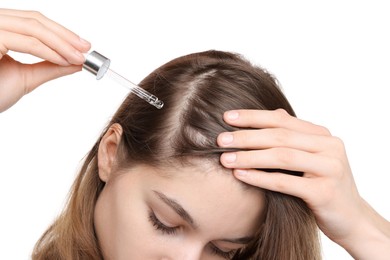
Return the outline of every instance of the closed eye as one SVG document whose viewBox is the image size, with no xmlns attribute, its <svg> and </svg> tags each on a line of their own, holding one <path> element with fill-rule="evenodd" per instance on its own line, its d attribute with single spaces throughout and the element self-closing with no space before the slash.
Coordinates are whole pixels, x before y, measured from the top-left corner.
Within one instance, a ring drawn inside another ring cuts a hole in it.
<svg viewBox="0 0 390 260">
<path fill-rule="evenodd" d="M 180 227 L 176 226 L 177 227 L 171 227 L 164 224 L 160 221 L 152 210 L 150 210 L 149 213 L 149 219 L 152 224 L 156 229 L 157 230 L 161 231 L 163 234 L 174 235 Z"/>
<path fill-rule="evenodd" d="M 226 251 L 224 251 L 222 250 L 212 243 L 210 243 L 209 247 L 211 251 L 212 254 L 220 256 L 224 258 L 225 259 L 231 259 L 235 254 L 238 250 L 237 249 Z"/>
<path fill-rule="evenodd" d="M 224 243 L 231 243 L 237 245 L 234 247 L 240 247 L 227 251 L 222 249 L 214 243 L 210 242 L 208 246 L 209 251 L 215 255 L 217 255 L 226 259 L 230 259 L 240 250 L 253 240 L 253 236 L 244 236 L 244 237 L 224 239 L 220 239 L 217 241 Z M 178 215 L 195 230 L 199 228 L 195 221 L 187 211 L 175 200 L 158 191 L 153 191 L 161 201 L 175 211 L 177 215 Z M 179 226 L 170 226 L 163 223 L 156 215 L 152 209 L 150 209 L 149 214 L 149 219 L 155 228 L 160 231 L 164 234 L 170 235 L 174 235 L 183 227 Z"/>
</svg>

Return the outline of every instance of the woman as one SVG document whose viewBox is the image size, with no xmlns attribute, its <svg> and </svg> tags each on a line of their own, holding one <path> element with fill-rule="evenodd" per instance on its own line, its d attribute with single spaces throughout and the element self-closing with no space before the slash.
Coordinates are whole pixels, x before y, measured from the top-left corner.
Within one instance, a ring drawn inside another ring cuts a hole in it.
<svg viewBox="0 0 390 260">
<path fill-rule="evenodd" d="M 357 192 L 341 140 L 331 136 L 326 129 L 295 118 L 294 112 L 270 75 L 234 54 L 211 51 L 182 57 L 165 64 L 143 80 L 140 85 L 156 95 L 165 102 L 165 107 L 160 111 L 132 95 L 125 100 L 89 154 L 74 184 L 70 200 L 63 213 L 41 238 L 36 247 L 33 258 L 38 259 L 215 259 L 320 259 L 316 222 L 323 232 L 359 259 L 386 259 L 389 255 L 389 223 L 367 205 Z M 89 50 L 89 44 L 80 40 L 77 36 L 39 14 L 10 10 L 1 10 L 2 28 L 5 32 L 0 69 L 2 111 L 10 106 L 26 93 L 47 80 L 78 71 L 83 60 L 79 53 Z M 5 54 L 9 49 L 30 52 L 48 61 L 32 66 L 20 65 Z M 29 17 L 44 30 L 20 31 L 17 25 L 24 21 L 23 17 Z M 34 70 L 34 76 L 20 82 L 20 75 L 29 75 Z M 33 40 L 38 48 L 31 50 L 26 43 Z"/>
</svg>

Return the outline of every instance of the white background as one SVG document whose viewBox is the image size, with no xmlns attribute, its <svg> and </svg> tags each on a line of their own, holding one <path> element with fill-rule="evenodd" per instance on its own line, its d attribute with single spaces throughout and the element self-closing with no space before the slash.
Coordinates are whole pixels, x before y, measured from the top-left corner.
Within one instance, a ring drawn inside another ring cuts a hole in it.
<svg viewBox="0 0 390 260">
<path fill-rule="evenodd" d="M 111 68 L 135 82 L 139 81 L 154 69 L 173 58 L 196 51 L 215 49 L 239 52 L 276 75 L 299 117 L 328 127 L 334 135 L 341 137 L 344 141 L 361 195 L 386 218 L 390 220 L 389 157 L 390 137 L 389 119 L 390 15 L 385 1 L 262 1 L 103 1 L 1 0 L 0 7 L 38 10 L 50 18 L 64 25 L 92 43 L 93 48 L 113 60 Z M 0 116 L 0 259 L 28 259 L 34 244 L 61 209 L 80 163 L 113 113 L 128 92 L 107 80 L 96 81 L 92 75 L 85 71 L 43 85 Z M 324 259 L 352 259 L 342 248 L 323 237 Z M 11 53 L 13 57 L 26 62 L 35 61 L 30 56 Z"/>
</svg>

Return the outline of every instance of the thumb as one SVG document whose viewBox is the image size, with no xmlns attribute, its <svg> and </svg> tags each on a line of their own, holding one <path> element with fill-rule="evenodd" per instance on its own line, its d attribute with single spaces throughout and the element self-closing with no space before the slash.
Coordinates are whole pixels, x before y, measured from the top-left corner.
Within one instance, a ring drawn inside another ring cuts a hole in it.
<svg viewBox="0 0 390 260">
<path fill-rule="evenodd" d="M 61 66 L 47 61 L 43 61 L 35 64 L 23 65 L 23 69 L 25 70 L 24 77 L 25 88 L 26 94 L 32 91 L 39 86 L 48 81 L 64 76 L 72 74 L 76 72 L 81 71 L 82 67 L 83 66 L 79 65 Z"/>
</svg>

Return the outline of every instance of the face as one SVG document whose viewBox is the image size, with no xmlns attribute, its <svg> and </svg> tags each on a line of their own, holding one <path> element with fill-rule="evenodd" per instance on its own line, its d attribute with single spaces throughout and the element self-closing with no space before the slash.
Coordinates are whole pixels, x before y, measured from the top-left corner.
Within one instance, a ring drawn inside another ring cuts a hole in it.
<svg viewBox="0 0 390 260">
<path fill-rule="evenodd" d="M 105 260 L 138 259 L 230 259 L 237 250 L 244 247 L 260 226 L 262 212 L 264 207 L 263 193 L 259 190 L 245 188 L 232 176 L 230 171 L 212 168 L 204 170 L 197 167 L 188 167 L 177 169 L 159 169 L 141 165 L 128 170 L 112 174 L 105 186 L 98 199 L 95 210 L 95 227 Z"/>
</svg>

